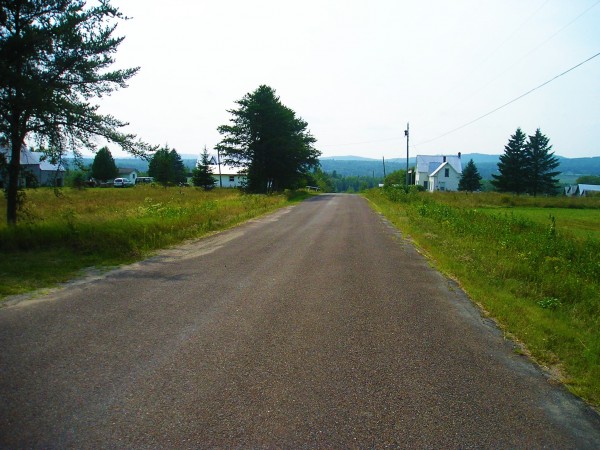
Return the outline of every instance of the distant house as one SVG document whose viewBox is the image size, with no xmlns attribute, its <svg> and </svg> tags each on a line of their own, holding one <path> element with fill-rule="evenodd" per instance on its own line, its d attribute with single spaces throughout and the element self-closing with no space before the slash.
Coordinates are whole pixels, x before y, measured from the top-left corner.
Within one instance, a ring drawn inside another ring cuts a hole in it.
<svg viewBox="0 0 600 450">
<path fill-rule="evenodd" d="M 65 169 L 61 163 L 57 164 L 53 164 L 46 160 L 46 156 L 40 152 L 33 152 L 24 145 L 21 150 L 20 160 L 21 170 L 19 181 L 19 187 L 46 186 L 56 186 L 60 187 L 64 185 Z M 11 158 L 10 150 L 0 146 L 0 153 L 4 154 L 7 164 Z M 0 187 L 4 187 L 4 174 L 0 170 Z"/>
<path fill-rule="evenodd" d="M 139 173 L 137 169 L 129 168 L 118 168 L 118 173 L 117 177 L 123 178 L 127 178 L 131 183 L 135 184 L 138 176 L 139 176 Z"/>
<path fill-rule="evenodd" d="M 240 187 L 246 183 L 246 175 L 243 169 L 225 165 L 218 163 L 217 155 L 211 154 L 209 157 L 209 166 L 212 172 L 212 175 L 216 182 L 215 187 L 231 188 Z M 199 157 L 197 164 L 201 164 L 201 160 Z"/>
<path fill-rule="evenodd" d="M 416 159 L 415 180 L 415 184 L 422 186 L 428 191 L 432 192 L 437 191 L 457 191 L 460 179 L 462 175 L 462 167 L 461 156 L 459 152 L 458 156 L 451 156 L 437 155 L 433 156 L 425 155 L 418 155 Z"/>
<path fill-rule="evenodd" d="M 583 196 L 596 195 L 600 195 L 600 185 L 577 184 L 575 185 L 571 185 L 566 187 L 564 192 L 566 196 Z"/>
</svg>

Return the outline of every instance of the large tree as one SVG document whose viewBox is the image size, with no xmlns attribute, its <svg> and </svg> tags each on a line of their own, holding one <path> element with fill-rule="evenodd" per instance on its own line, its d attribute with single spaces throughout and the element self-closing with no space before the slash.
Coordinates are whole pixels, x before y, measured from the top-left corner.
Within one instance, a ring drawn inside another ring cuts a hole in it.
<svg viewBox="0 0 600 450">
<path fill-rule="evenodd" d="M 125 18 L 118 9 L 110 4 L 110 0 L 98 0 L 88 7 L 85 0 L 5 0 L 0 3 L 0 138 L 9 149 L 7 200 L 7 222 L 13 226 L 17 220 L 18 182 L 20 171 L 20 151 L 27 138 L 35 138 L 51 160 L 57 161 L 69 150 L 79 157 L 81 148 L 96 149 L 95 137 L 101 137 L 135 155 L 143 154 L 150 148 L 136 139 L 134 135 L 122 133 L 118 130 L 127 124 L 110 115 L 99 114 L 97 106 L 89 102 L 124 87 L 139 69 L 108 70 L 114 61 L 113 56 L 124 37 L 114 37 L 117 22 Z"/>
<path fill-rule="evenodd" d="M 497 190 L 501 192 L 511 192 L 519 194 L 526 193 L 527 158 L 525 150 L 527 137 L 521 128 L 517 128 L 515 134 L 511 136 L 507 145 L 504 146 L 505 150 L 504 154 L 500 156 L 498 165 L 499 175 L 493 174 L 493 178 L 492 183 Z"/>
<path fill-rule="evenodd" d="M 296 115 L 294 111 L 282 104 L 275 91 L 270 87 L 262 85 L 253 92 L 246 94 L 242 99 L 236 102 L 240 108 L 227 111 L 232 115 L 231 125 L 222 125 L 217 129 L 223 137 L 217 148 L 224 156 L 224 162 L 229 165 L 245 168 L 247 176 L 247 189 L 252 192 L 265 192 L 297 187 L 314 168 L 319 166 L 318 158 L 321 153 L 312 145 L 317 141 L 307 129 L 308 124 Z"/>
<path fill-rule="evenodd" d="M 559 165 L 559 161 L 551 151 L 552 147 L 549 143 L 549 138 L 542 134 L 538 127 L 534 135 L 529 136 L 525 151 L 527 160 L 527 173 L 526 177 L 527 185 L 527 192 L 535 196 L 539 194 L 556 194 L 558 187 L 558 180 L 556 177 L 561 173 L 555 170 Z"/>
<path fill-rule="evenodd" d="M 192 181 L 194 186 L 201 187 L 205 190 L 209 190 L 215 187 L 216 181 L 213 175 L 212 169 L 210 165 L 210 160 L 208 152 L 205 146 L 200 161 L 192 171 Z"/>
<path fill-rule="evenodd" d="M 170 149 L 168 145 L 157 150 L 149 161 L 149 165 L 148 174 L 155 179 L 155 181 L 164 185 L 171 184 L 177 184 L 186 182 L 186 169 L 180 156 L 175 149 Z"/>
<path fill-rule="evenodd" d="M 463 170 L 461 178 L 459 181 L 458 191 L 467 191 L 472 192 L 477 191 L 481 189 L 481 180 L 482 178 L 478 171 L 477 167 L 471 158 Z"/>
<path fill-rule="evenodd" d="M 91 169 L 91 174 L 94 179 L 106 182 L 107 180 L 115 178 L 118 173 L 118 169 L 110 151 L 107 147 L 102 147 L 96 154 Z"/>
</svg>

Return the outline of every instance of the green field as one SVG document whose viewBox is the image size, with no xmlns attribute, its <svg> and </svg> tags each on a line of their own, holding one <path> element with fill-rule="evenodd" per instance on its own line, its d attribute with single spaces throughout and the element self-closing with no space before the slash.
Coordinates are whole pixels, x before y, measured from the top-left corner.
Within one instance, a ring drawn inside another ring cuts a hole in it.
<svg viewBox="0 0 600 450">
<path fill-rule="evenodd" d="M 549 208 L 529 207 L 517 207 L 513 208 L 481 208 L 481 211 L 497 214 L 514 214 L 540 224 L 549 224 L 551 216 L 555 218 L 557 230 L 562 233 L 569 234 L 581 238 L 588 238 L 600 240 L 600 209 Z"/>
<path fill-rule="evenodd" d="M 292 193 L 277 195 L 246 195 L 235 189 L 216 189 L 208 192 L 194 188 L 159 187 L 143 185 L 125 189 L 101 188 L 80 190 L 39 188 L 24 191 L 27 199 L 19 215 L 19 225 L 13 229 L 7 227 L 5 222 L 0 223 L 0 298 L 53 286 L 72 279 L 89 268 L 104 270 L 109 267 L 139 260 L 156 250 L 233 226 L 249 219 L 269 212 L 305 197 L 306 193 Z M 2 197 L 0 207 L 4 211 L 7 205 Z"/>
<path fill-rule="evenodd" d="M 374 206 L 385 215 L 406 235 L 415 242 L 440 270 L 457 280 L 482 311 L 495 319 L 506 334 L 522 345 L 522 349 L 575 393 L 596 406 L 600 405 L 600 198 L 538 198 L 491 193 L 479 194 L 449 193 L 409 193 L 393 190 L 371 190 L 366 194 Z"/>
</svg>

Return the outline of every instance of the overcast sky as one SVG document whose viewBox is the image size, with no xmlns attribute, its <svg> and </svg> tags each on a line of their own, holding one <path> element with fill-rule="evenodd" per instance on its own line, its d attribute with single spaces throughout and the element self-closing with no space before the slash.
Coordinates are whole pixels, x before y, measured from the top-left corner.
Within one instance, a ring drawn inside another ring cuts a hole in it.
<svg viewBox="0 0 600 450">
<path fill-rule="evenodd" d="M 102 101 L 102 110 L 130 123 L 129 130 L 149 143 L 174 147 L 181 154 L 199 154 L 205 144 L 210 151 L 221 139 L 216 127 L 229 122 L 228 109 L 236 108 L 235 102 L 264 83 L 275 89 L 282 102 L 307 121 L 323 156 L 355 155 L 376 158 L 406 157 L 405 127 L 410 122 L 410 154 L 499 153 L 518 126 L 531 135 L 538 127 L 548 136 L 556 154 L 568 157 L 600 156 L 600 56 L 504 108 L 460 130 L 441 136 L 503 105 L 600 52 L 600 1 L 596 0 L 359 0 L 230 0 L 198 1 L 112 0 L 132 20 L 120 23 L 117 33 L 127 37 L 119 49 L 116 67 L 141 66 L 139 74 L 131 80 L 129 87 Z"/>
</svg>

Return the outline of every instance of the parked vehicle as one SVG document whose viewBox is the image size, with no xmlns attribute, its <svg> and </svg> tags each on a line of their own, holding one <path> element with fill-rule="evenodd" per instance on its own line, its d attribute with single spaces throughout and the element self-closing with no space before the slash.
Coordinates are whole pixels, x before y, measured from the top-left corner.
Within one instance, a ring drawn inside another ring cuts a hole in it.
<svg viewBox="0 0 600 450">
<path fill-rule="evenodd" d="M 148 183 L 152 183 L 154 182 L 154 178 L 152 177 L 137 177 L 135 183 L 137 184 Z"/>
<path fill-rule="evenodd" d="M 133 186 L 133 184 L 129 179 L 125 178 L 116 178 L 113 183 L 113 186 L 116 187 L 128 187 Z"/>
</svg>

